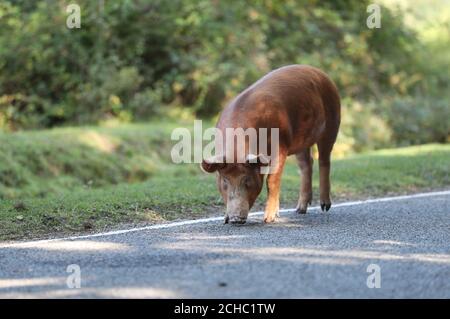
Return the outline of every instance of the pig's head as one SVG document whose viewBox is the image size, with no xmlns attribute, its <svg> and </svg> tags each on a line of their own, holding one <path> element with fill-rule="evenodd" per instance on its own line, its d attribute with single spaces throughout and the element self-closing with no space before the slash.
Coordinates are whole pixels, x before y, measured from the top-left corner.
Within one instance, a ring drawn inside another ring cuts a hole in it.
<svg viewBox="0 0 450 319">
<path fill-rule="evenodd" d="M 208 173 L 216 172 L 217 180 L 217 185 L 220 192 L 226 205 L 225 223 L 241 224 L 245 223 L 250 210 L 261 191 L 263 186 L 264 176 L 261 172 L 261 166 L 268 166 L 268 159 L 263 155 L 248 155 L 244 163 L 225 163 L 225 158 L 221 157 L 215 157 L 203 160 L 201 165 L 203 170 Z"/>
</svg>

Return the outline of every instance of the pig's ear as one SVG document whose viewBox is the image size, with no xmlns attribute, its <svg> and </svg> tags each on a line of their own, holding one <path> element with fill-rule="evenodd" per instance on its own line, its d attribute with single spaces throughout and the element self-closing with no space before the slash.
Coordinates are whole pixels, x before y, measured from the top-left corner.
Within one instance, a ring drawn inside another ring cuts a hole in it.
<svg viewBox="0 0 450 319">
<path fill-rule="evenodd" d="M 226 164 L 224 156 L 214 156 L 207 159 L 204 159 L 201 164 L 201 168 L 204 172 L 208 173 L 212 173 L 220 169 L 224 168 Z"/>
<path fill-rule="evenodd" d="M 246 160 L 246 165 L 257 167 L 266 166 L 270 165 L 269 164 L 269 158 L 263 154 L 256 155 L 252 154 L 248 154 Z"/>
</svg>

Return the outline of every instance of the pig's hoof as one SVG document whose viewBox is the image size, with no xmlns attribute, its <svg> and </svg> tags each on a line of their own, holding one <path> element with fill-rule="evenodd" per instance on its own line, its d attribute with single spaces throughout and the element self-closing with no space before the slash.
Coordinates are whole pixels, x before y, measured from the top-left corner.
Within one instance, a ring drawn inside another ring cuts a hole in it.
<svg viewBox="0 0 450 319">
<path fill-rule="evenodd" d="M 321 203 L 320 205 L 321 209 L 323 212 L 328 211 L 329 211 L 330 207 L 331 207 L 331 203 Z"/>
<path fill-rule="evenodd" d="M 246 218 L 236 217 L 232 217 L 228 220 L 232 223 L 230 224 L 245 224 L 246 222 Z"/>
<path fill-rule="evenodd" d="M 268 216 L 264 217 L 264 223 L 273 223 L 276 219 L 276 215 L 272 216 Z"/>
<path fill-rule="evenodd" d="M 296 211 L 297 214 L 306 214 L 307 210 L 307 208 L 297 208 Z"/>
<path fill-rule="evenodd" d="M 224 220 L 224 224 L 228 224 L 229 222 L 229 217 L 227 216 L 225 216 Z"/>
</svg>

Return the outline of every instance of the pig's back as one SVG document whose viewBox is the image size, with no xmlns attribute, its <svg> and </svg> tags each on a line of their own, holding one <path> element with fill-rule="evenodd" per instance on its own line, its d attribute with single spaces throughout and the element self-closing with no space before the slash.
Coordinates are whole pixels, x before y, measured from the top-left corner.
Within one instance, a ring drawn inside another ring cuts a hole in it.
<svg viewBox="0 0 450 319">
<path fill-rule="evenodd" d="M 237 96 L 224 110 L 219 120 L 218 127 L 222 129 L 227 127 L 258 128 L 264 127 L 271 128 L 275 127 L 280 129 L 280 138 L 288 145 L 293 144 L 292 149 L 301 148 L 317 139 L 324 129 L 327 122 L 339 122 L 340 105 L 338 92 L 334 84 L 325 73 L 315 67 L 304 65 L 289 65 L 275 70 L 267 74 Z"/>
</svg>

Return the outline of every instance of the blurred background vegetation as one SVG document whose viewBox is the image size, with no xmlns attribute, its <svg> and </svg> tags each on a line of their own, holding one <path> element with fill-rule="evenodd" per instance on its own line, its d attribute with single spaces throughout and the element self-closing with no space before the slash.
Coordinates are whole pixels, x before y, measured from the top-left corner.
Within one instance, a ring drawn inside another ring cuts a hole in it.
<svg viewBox="0 0 450 319">
<path fill-rule="evenodd" d="M 352 0 L 317 1 L 313 0 L 263 0 L 251 1 L 187 0 L 79 0 L 75 1 L 53 0 L 44 1 L 0 0 L 0 130 L 11 131 L 102 123 L 111 121 L 124 122 L 148 121 L 180 116 L 180 111 L 193 117 L 212 119 L 232 97 L 268 71 L 287 64 L 310 64 L 325 70 L 338 85 L 343 100 L 343 121 L 337 151 L 342 153 L 403 145 L 448 141 L 450 110 L 450 1 L 381 1 L 381 29 L 368 29 L 366 25 L 368 1 Z M 77 2 L 81 8 L 81 29 L 67 29 L 66 5 Z"/>
</svg>

